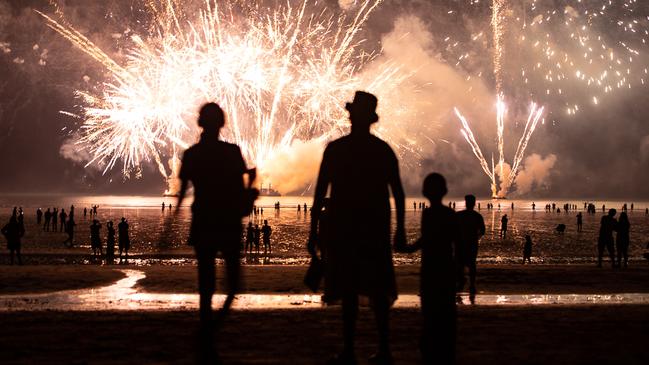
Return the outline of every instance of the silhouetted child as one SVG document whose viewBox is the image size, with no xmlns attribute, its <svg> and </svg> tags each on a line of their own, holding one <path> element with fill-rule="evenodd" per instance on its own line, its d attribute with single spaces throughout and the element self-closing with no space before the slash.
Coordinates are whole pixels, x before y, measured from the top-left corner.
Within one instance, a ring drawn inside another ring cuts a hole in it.
<svg viewBox="0 0 649 365">
<path fill-rule="evenodd" d="M 528 263 L 531 264 L 531 259 L 533 243 L 530 235 L 526 235 L 525 238 L 525 242 L 523 252 L 523 264 L 525 264 L 526 259 Z"/>
<path fill-rule="evenodd" d="M 412 245 L 397 249 L 407 252 L 413 252 L 418 249 L 422 249 L 421 279 L 420 290 L 423 319 L 423 332 L 421 342 L 421 351 L 424 364 L 453 364 L 455 360 L 456 320 L 456 265 L 454 257 L 454 251 L 457 247 L 460 233 L 457 216 L 452 209 L 442 204 L 442 199 L 447 192 L 446 182 L 443 176 L 436 172 L 425 177 L 423 189 L 423 195 L 430 200 L 430 207 L 423 209 L 421 225 L 421 238 Z"/>
</svg>

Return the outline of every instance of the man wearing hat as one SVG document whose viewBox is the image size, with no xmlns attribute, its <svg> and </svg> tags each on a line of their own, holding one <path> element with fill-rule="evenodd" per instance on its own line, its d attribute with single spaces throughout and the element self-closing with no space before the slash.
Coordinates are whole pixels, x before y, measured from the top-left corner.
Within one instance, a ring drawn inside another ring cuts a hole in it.
<svg viewBox="0 0 649 365">
<path fill-rule="evenodd" d="M 385 364 L 392 363 L 389 345 L 389 309 L 397 297 L 397 293 L 390 241 L 391 212 L 389 199 L 391 190 L 394 197 L 397 214 L 397 226 L 394 238 L 395 247 L 403 247 L 405 243 L 404 222 L 405 200 L 396 156 L 388 144 L 372 134 L 369 127 L 380 119 L 376 113 L 377 98 L 369 92 L 356 91 L 353 102 L 346 104 L 351 124 L 351 133 L 332 142 L 325 149 L 317 183 L 312 211 L 311 233 L 308 246 L 310 254 L 315 255 L 318 242 L 318 223 L 326 193 L 331 186 L 328 210 L 328 228 L 325 253 L 325 288 L 324 299 L 327 303 L 342 301 L 344 328 L 344 348 L 341 354 L 331 360 L 332 364 L 356 364 L 354 349 L 355 325 L 358 309 L 358 299 L 360 295 L 368 297 L 375 314 L 379 336 L 379 351 L 372 359 L 374 363 Z"/>
</svg>

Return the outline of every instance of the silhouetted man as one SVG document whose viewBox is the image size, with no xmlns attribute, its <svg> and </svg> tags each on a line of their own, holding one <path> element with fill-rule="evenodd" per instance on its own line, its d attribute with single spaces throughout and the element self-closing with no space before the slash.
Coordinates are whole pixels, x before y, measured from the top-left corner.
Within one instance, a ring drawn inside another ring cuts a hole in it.
<svg viewBox="0 0 649 365">
<path fill-rule="evenodd" d="M 10 264 L 13 265 L 14 261 L 14 255 L 16 255 L 17 259 L 19 265 L 22 265 L 21 256 L 21 240 L 25 233 L 24 225 L 20 222 L 19 222 L 16 214 L 13 214 L 10 218 L 9 223 L 4 226 L 0 231 L 5 237 L 7 241 L 7 247 L 10 252 Z"/>
<path fill-rule="evenodd" d="M 64 209 L 61 209 L 61 211 L 59 215 L 60 219 L 60 232 L 64 232 L 66 225 L 67 214 L 66 214 Z M 56 231 L 56 226 L 55 229 Z"/>
<path fill-rule="evenodd" d="M 253 252 L 254 236 L 254 227 L 252 222 L 249 222 L 247 227 L 246 230 L 246 237 L 244 250 L 247 254 L 248 250 L 251 254 Z"/>
<path fill-rule="evenodd" d="M 583 217 L 581 212 L 579 212 L 576 217 L 577 219 L 577 231 L 580 232 L 582 231 L 583 223 Z"/>
<path fill-rule="evenodd" d="M 94 219 L 90 227 L 91 243 L 91 249 L 92 247 L 94 257 L 101 256 L 103 254 L 102 250 L 102 246 L 100 230 L 101 230 L 101 225 L 98 220 Z"/>
<path fill-rule="evenodd" d="M 38 208 L 36 214 L 37 219 L 37 223 L 39 226 L 42 222 L 43 213 L 41 209 L 42 208 Z"/>
<path fill-rule="evenodd" d="M 420 292 L 423 321 L 423 332 L 421 342 L 421 348 L 423 364 L 453 364 L 455 360 L 456 322 L 456 261 L 454 257 L 454 252 L 459 246 L 460 228 L 458 224 L 458 216 L 452 209 L 442 204 L 442 199 L 447 192 L 446 182 L 443 176 L 437 173 L 432 173 L 425 178 L 423 186 L 423 195 L 430 200 L 430 207 L 423 209 L 421 225 L 421 237 L 416 243 L 405 248 L 405 252 L 413 252 L 418 249 L 422 249 Z M 478 231 L 470 238 L 475 240 L 480 229 L 477 217 L 472 217 L 474 226 Z M 477 212 L 463 214 L 467 218 Z"/>
<path fill-rule="evenodd" d="M 68 238 L 64 241 L 64 245 L 65 245 L 69 248 L 73 247 L 74 243 L 74 232 L 76 224 L 74 220 L 73 214 L 69 216 L 71 217 L 67 220 L 66 227 L 66 233 L 68 234 Z"/>
<path fill-rule="evenodd" d="M 226 314 L 233 301 L 239 285 L 239 255 L 241 247 L 241 218 L 250 214 L 256 195 L 244 187 L 243 175 L 249 173 L 249 185 L 255 180 L 254 170 L 248 172 L 239 147 L 219 140 L 220 129 L 225 125 L 225 116 L 223 111 L 216 103 L 208 103 L 201 108 L 197 124 L 203 129 L 200 141 L 185 151 L 179 176 L 182 182 L 177 207 L 181 207 L 190 181 L 194 187 L 194 201 L 192 205 L 192 222 L 190 231 L 189 244 L 194 246 L 198 263 L 198 279 L 200 299 L 200 316 L 202 325 L 207 325 L 212 322 L 212 312 L 211 303 L 215 288 L 215 259 L 217 252 L 221 253 L 226 265 L 228 286 L 228 296 L 223 306 L 222 315 Z"/>
<path fill-rule="evenodd" d="M 602 266 L 602 259 L 605 248 L 608 252 L 612 266 L 615 266 L 614 245 L 614 240 L 613 233 L 616 229 L 617 222 L 615 218 L 616 213 L 616 209 L 610 209 L 607 215 L 602 217 L 601 222 L 599 235 L 598 240 L 598 261 L 597 266 L 600 267 Z"/>
<path fill-rule="evenodd" d="M 46 211 L 44 214 L 44 227 L 43 227 L 45 231 L 49 231 L 50 227 L 50 223 L 52 214 L 49 207 Z"/>
<path fill-rule="evenodd" d="M 272 232 L 272 228 L 268 225 L 268 221 L 264 219 L 264 223 L 261 229 L 265 255 L 266 254 L 271 252 L 271 242 L 270 240 Z"/>
<path fill-rule="evenodd" d="M 59 213 L 57 208 L 53 208 L 52 217 L 51 215 L 52 225 L 52 231 L 56 232 L 58 227 L 58 213 Z"/>
<path fill-rule="evenodd" d="M 506 214 L 502 217 L 501 222 L 501 229 L 500 234 L 501 238 L 506 239 L 506 236 L 508 228 L 508 218 Z"/>
<path fill-rule="evenodd" d="M 476 199 L 473 195 L 465 195 L 466 209 L 457 213 L 457 217 L 460 231 L 456 254 L 458 274 L 458 292 L 462 291 L 466 282 L 465 273 L 465 266 L 469 271 L 469 285 L 470 299 L 473 304 L 476 292 L 475 282 L 476 276 L 476 264 L 478 249 L 478 243 L 480 239 L 485 233 L 485 225 L 482 215 L 474 210 Z"/>
<path fill-rule="evenodd" d="M 118 225 L 118 246 L 120 263 L 124 262 L 123 261 L 123 253 L 124 255 L 124 259 L 127 263 L 128 259 L 128 251 L 130 248 L 129 225 L 125 217 L 122 217 L 120 222 Z"/>
<path fill-rule="evenodd" d="M 351 123 L 351 134 L 329 143 L 325 150 L 318 177 L 312 211 L 312 221 L 308 248 L 311 255 L 316 255 L 315 249 L 318 238 L 318 225 L 321 211 L 327 190 L 331 186 L 328 214 L 330 230 L 328 235 L 325 260 L 325 290 L 324 297 L 328 302 L 342 300 L 343 313 L 344 351 L 330 362 L 336 364 L 355 363 L 354 342 L 359 295 L 369 296 L 375 315 L 379 336 L 379 351 L 373 358 L 376 363 L 387 364 L 392 363 L 389 345 L 389 310 L 397 295 L 390 241 L 390 189 L 394 197 L 397 214 L 397 226 L 395 236 L 395 246 L 405 246 L 404 218 L 405 200 L 400 178 L 397 158 L 389 145 L 370 133 L 370 126 L 380 119 L 376 113 L 377 99 L 374 95 L 359 91 L 354 95 L 354 102 L 346 104 Z"/>
</svg>

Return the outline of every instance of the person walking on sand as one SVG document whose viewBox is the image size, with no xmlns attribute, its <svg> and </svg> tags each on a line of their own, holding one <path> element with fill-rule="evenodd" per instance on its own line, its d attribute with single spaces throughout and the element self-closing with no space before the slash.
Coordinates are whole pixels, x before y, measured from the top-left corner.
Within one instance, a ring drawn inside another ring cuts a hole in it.
<svg viewBox="0 0 649 365">
<path fill-rule="evenodd" d="M 268 221 L 264 219 L 264 223 L 262 227 L 262 232 L 264 249 L 264 253 L 267 254 L 271 253 L 271 240 L 270 240 L 272 232 L 272 228 L 268 225 Z"/>
<path fill-rule="evenodd" d="M 114 260 L 115 248 L 115 230 L 113 226 L 113 221 L 108 221 L 107 224 L 107 239 L 106 256 L 106 260 L 107 264 L 113 264 Z"/>
<path fill-rule="evenodd" d="M 125 217 L 122 217 L 120 222 L 118 225 L 118 241 L 119 259 L 119 263 L 128 263 L 128 252 L 130 248 L 129 225 Z"/>
<path fill-rule="evenodd" d="M 17 259 L 18 265 L 22 265 L 21 254 L 21 240 L 25 233 L 25 229 L 23 224 L 18 221 L 17 215 L 12 215 L 9 221 L 0 231 L 4 236 L 7 241 L 7 248 L 10 253 L 10 264 L 13 265 L 14 263 L 14 254 Z"/>
<path fill-rule="evenodd" d="M 330 360 L 330 364 L 356 364 L 355 347 L 355 336 L 359 302 L 359 295 L 367 296 L 372 304 L 378 331 L 378 351 L 371 359 L 377 364 L 392 364 L 392 359 L 389 342 L 389 314 L 391 306 L 397 298 L 397 293 L 390 241 L 391 227 L 390 190 L 395 199 L 396 217 L 395 247 L 405 246 L 405 198 L 399 174 L 398 160 L 390 146 L 370 132 L 370 127 L 380 119 L 376 112 L 377 98 L 369 93 L 357 90 L 353 102 L 345 104 L 351 123 L 351 133 L 329 143 L 324 152 L 318 176 L 312 210 L 311 228 L 307 248 L 312 257 L 317 258 L 316 248 L 318 244 L 320 216 L 326 194 L 331 186 L 328 208 L 328 221 L 327 245 L 323 259 L 325 283 L 323 298 L 329 303 L 342 300 L 344 346 L 341 353 Z"/>
<path fill-rule="evenodd" d="M 506 236 L 508 228 L 508 217 L 506 213 L 501 219 L 501 227 L 500 236 L 502 239 L 506 239 Z"/>
<path fill-rule="evenodd" d="M 103 256 L 102 248 L 101 235 L 100 231 L 101 229 L 101 225 L 98 220 L 94 219 L 90 227 L 91 243 L 91 247 L 93 251 L 93 255 L 95 258 Z"/>
<path fill-rule="evenodd" d="M 582 232 L 583 224 L 583 217 L 581 212 L 579 212 L 576 217 L 577 219 L 577 232 Z"/>
<path fill-rule="evenodd" d="M 456 249 L 456 257 L 458 273 L 457 282 L 458 286 L 456 291 L 463 292 L 466 281 L 465 274 L 465 266 L 469 270 L 469 291 L 471 304 L 475 302 L 476 288 L 475 284 L 476 278 L 476 264 L 479 240 L 485 233 L 486 229 L 482 215 L 474 210 L 476 199 L 474 195 L 465 195 L 465 202 L 466 209 L 457 213 L 457 218 L 459 226 L 459 237 Z"/>
<path fill-rule="evenodd" d="M 621 212 L 617 226 L 616 246 L 617 254 L 617 266 L 627 268 L 628 264 L 628 252 L 630 241 L 630 223 L 626 212 Z M 624 261 L 622 264 L 622 259 Z"/>
<path fill-rule="evenodd" d="M 532 240 L 530 235 L 529 234 L 525 236 L 525 240 L 523 252 L 523 262 L 521 263 L 525 264 L 526 259 L 529 265 L 531 263 L 532 249 L 533 245 Z"/>
<path fill-rule="evenodd" d="M 605 248 L 609 255 L 610 260 L 613 267 L 615 266 L 614 243 L 613 233 L 617 228 L 617 222 L 615 218 L 616 213 L 616 209 L 610 209 L 607 215 L 603 216 L 601 220 L 598 241 L 598 259 L 597 266 L 602 268 L 602 260 Z"/>
<path fill-rule="evenodd" d="M 67 247 L 69 248 L 73 247 L 74 243 L 74 232 L 76 224 L 74 220 L 74 217 L 71 215 L 66 224 L 66 228 L 65 232 L 66 232 L 68 236 L 66 240 L 62 243 Z"/>
<path fill-rule="evenodd" d="M 454 214 L 453 210 L 443 205 L 442 200 L 447 191 L 446 182 L 443 176 L 437 173 L 432 173 L 425 178 L 423 185 L 423 195 L 430 200 L 430 207 L 425 209 L 422 214 L 421 227 L 421 236 L 414 244 L 404 247 L 401 251 L 412 252 L 421 249 L 421 271 L 420 288 L 421 308 L 423 316 L 423 331 L 420 344 L 423 364 L 455 364 L 456 328 L 456 261 L 453 254 L 458 252 L 463 231 L 458 214 Z M 477 217 L 473 217 L 474 221 L 472 228 L 480 229 Z M 475 231 L 470 238 L 474 239 L 479 233 Z M 464 218 L 470 215 L 466 213 Z"/>
<path fill-rule="evenodd" d="M 212 299 L 215 289 L 215 256 L 220 252 L 226 264 L 227 296 L 220 313 L 220 319 L 224 319 L 232 304 L 239 286 L 242 218 L 251 214 L 254 202 L 259 192 L 251 187 L 256 177 L 256 169 L 248 170 L 239 147 L 219 139 L 220 130 L 225 126 L 225 114 L 217 103 L 207 103 L 200 109 L 197 125 L 203 130 L 199 142 L 187 149 L 184 153 L 179 177 L 181 181 L 181 185 L 175 214 L 178 214 L 190 182 L 194 188 L 194 201 L 192 205 L 192 219 L 188 243 L 194 247 L 198 263 L 199 308 L 201 326 L 209 336 L 213 320 Z M 248 187 L 244 186 L 244 174 L 248 174 Z"/>
</svg>

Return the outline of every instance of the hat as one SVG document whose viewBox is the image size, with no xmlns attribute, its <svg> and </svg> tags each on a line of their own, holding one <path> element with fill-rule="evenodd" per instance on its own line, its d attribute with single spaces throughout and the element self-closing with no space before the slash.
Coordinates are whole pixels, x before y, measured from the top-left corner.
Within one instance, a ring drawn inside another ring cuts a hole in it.
<svg viewBox="0 0 649 365">
<path fill-rule="evenodd" d="M 356 91 L 354 97 L 353 101 L 351 103 L 347 102 L 345 107 L 348 111 L 352 112 L 356 111 L 357 112 L 365 113 L 373 117 L 374 121 L 378 120 L 378 116 L 376 113 L 377 104 L 378 100 L 376 96 L 370 93 L 362 91 Z"/>
</svg>

